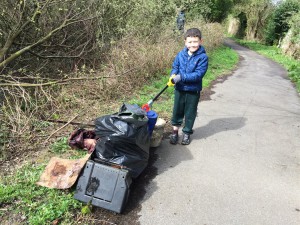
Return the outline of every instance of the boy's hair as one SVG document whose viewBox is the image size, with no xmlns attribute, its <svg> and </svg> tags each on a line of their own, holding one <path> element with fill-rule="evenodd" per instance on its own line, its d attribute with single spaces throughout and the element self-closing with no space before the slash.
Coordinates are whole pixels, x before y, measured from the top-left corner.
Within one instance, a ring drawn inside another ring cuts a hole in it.
<svg viewBox="0 0 300 225">
<path fill-rule="evenodd" d="M 190 28 L 192 29 L 188 29 L 185 34 L 184 37 L 185 40 L 187 37 L 199 37 L 197 38 L 202 39 L 202 35 L 200 30 L 197 28 Z"/>
</svg>

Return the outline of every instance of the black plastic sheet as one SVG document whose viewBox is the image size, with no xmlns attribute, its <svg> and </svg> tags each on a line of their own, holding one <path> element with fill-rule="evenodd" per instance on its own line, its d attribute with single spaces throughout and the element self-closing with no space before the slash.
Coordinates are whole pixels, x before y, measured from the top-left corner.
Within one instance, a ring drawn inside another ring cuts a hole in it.
<svg viewBox="0 0 300 225">
<path fill-rule="evenodd" d="M 104 159 L 109 162 L 124 166 L 130 171 L 131 178 L 136 178 L 147 166 L 149 157 L 150 139 L 148 129 L 148 120 L 146 112 L 136 105 L 125 104 L 121 107 L 119 112 L 115 114 L 103 116 L 96 119 L 95 124 L 95 132 L 100 138 L 96 145 L 96 148 L 94 152 L 96 158 Z"/>
</svg>

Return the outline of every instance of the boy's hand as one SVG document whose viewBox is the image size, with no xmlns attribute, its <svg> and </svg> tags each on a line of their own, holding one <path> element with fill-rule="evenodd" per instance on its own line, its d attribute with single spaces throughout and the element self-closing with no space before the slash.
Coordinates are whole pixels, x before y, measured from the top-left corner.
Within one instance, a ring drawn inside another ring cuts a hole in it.
<svg viewBox="0 0 300 225">
<path fill-rule="evenodd" d="M 169 79 L 167 84 L 169 87 L 174 86 L 174 82 L 173 84 L 172 80 L 176 75 L 177 74 L 172 74 Z"/>
<path fill-rule="evenodd" d="M 173 84 L 175 84 L 181 80 L 181 76 L 179 75 L 175 75 L 171 80 Z"/>
</svg>

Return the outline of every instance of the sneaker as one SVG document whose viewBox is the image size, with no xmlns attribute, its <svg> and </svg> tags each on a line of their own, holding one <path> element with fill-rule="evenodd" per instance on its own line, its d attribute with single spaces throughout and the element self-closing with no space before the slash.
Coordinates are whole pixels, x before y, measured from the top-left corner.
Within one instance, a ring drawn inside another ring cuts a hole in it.
<svg viewBox="0 0 300 225">
<path fill-rule="evenodd" d="M 170 136 L 170 143 L 174 145 L 176 145 L 178 142 L 178 134 L 173 134 L 171 135 Z"/>
<path fill-rule="evenodd" d="M 190 135 L 189 134 L 185 134 L 184 132 L 181 144 L 184 145 L 189 145 L 190 143 Z"/>
</svg>

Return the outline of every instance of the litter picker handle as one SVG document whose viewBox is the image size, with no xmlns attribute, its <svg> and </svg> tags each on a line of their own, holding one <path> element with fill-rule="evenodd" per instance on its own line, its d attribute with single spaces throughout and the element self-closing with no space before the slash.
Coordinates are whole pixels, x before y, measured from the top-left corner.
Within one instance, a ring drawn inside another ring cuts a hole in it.
<svg viewBox="0 0 300 225">
<path fill-rule="evenodd" d="M 168 87 L 168 85 L 167 85 L 151 100 L 153 101 L 157 100 L 157 99 Z"/>
</svg>

